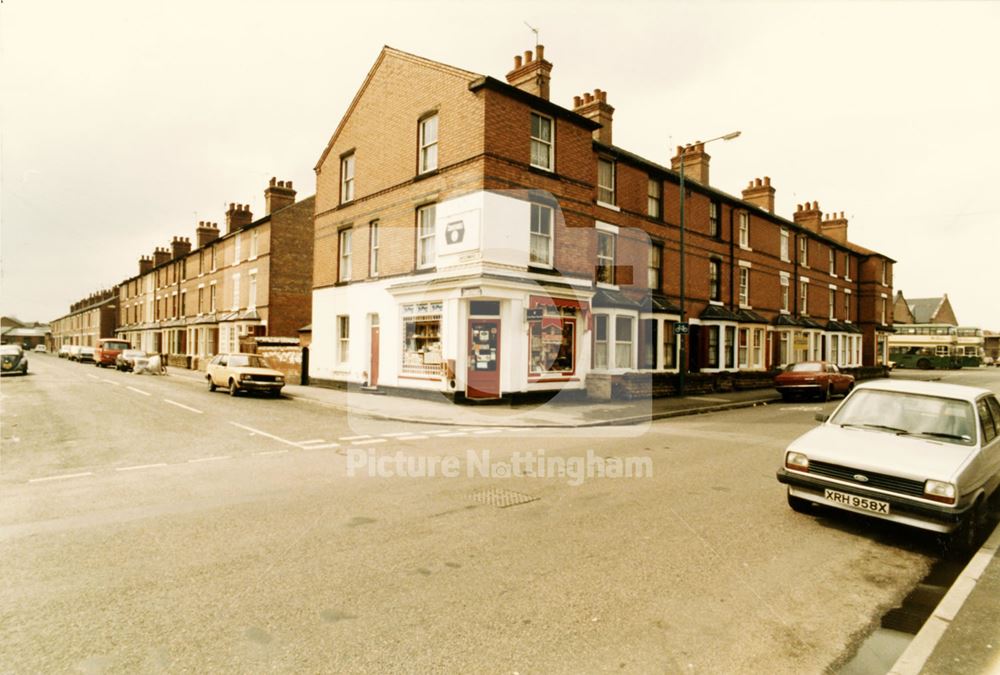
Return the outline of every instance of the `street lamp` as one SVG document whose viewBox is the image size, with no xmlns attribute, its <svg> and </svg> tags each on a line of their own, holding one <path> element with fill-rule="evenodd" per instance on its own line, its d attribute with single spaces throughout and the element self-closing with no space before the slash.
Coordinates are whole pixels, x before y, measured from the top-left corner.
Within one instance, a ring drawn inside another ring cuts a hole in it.
<svg viewBox="0 0 1000 675">
<path fill-rule="evenodd" d="M 682 148 L 680 155 L 679 179 L 680 197 L 679 215 L 680 235 L 680 320 L 678 325 L 684 327 L 678 331 L 680 335 L 680 355 L 678 389 L 680 395 L 685 394 L 685 381 L 687 369 L 687 355 L 688 327 L 686 322 L 685 289 L 686 280 L 685 271 L 685 261 L 686 257 L 685 244 L 685 192 L 684 159 L 686 148 Z M 697 144 L 704 146 L 718 140 L 728 141 L 741 136 L 741 131 L 735 131 Z"/>
</svg>

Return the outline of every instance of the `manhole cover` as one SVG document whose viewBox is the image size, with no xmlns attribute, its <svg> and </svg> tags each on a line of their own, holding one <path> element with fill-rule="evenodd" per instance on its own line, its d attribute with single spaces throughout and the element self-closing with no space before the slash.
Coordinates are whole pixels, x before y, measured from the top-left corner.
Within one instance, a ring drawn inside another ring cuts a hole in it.
<svg viewBox="0 0 1000 675">
<path fill-rule="evenodd" d="M 500 508 L 505 508 L 535 501 L 540 498 L 533 496 L 501 488 L 489 488 L 471 494 L 471 498 L 475 501 L 483 504 L 490 505 Z"/>
</svg>

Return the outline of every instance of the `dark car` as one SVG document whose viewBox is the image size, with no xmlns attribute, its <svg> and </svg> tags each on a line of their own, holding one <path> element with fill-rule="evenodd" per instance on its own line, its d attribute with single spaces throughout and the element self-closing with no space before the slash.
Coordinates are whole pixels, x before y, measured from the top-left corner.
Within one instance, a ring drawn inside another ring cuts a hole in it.
<svg viewBox="0 0 1000 675">
<path fill-rule="evenodd" d="M 852 375 L 841 373 L 837 366 L 823 361 L 810 361 L 791 364 L 783 371 L 775 377 L 774 384 L 782 398 L 787 401 L 796 396 L 816 397 L 827 402 L 834 395 L 846 395 L 854 388 L 854 379 Z"/>
<path fill-rule="evenodd" d="M 26 375 L 28 372 L 28 361 L 27 356 L 20 346 L 16 345 L 2 345 L 0 348 L 0 371 L 3 375 L 10 374 L 17 374 Z"/>
<path fill-rule="evenodd" d="M 117 357 L 122 351 L 130 348 L 130 344 L 124 340 L 113 338 L 105 338 L 100 340 L 94 355 L 95 366 L 100 367 L 108 366 L 117 367 Z"/>
</svg>

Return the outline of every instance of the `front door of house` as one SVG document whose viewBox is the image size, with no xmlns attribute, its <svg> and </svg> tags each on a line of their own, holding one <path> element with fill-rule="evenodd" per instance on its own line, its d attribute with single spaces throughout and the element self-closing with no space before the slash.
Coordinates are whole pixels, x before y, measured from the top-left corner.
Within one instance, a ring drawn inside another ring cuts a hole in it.
<svg viewBox="0 0 1000 675">
<path fill-rule="evenodd" d="M 371 355 L 370 370 L 370 374 L 368 386 L 372 387 L 376 387 L 378 383 L 379 365 L 379 332 L 380 334 L 378 315 L 372 315 L 371 325 L 370 346 Z"/>
<path fill-rule="evenodd" d="M 468 337 L 469 353 L 466 396 L 471 399 L 500 398 L 500 318 L 470 318 L 469 323 L 469 333 Z"/>
</svg>

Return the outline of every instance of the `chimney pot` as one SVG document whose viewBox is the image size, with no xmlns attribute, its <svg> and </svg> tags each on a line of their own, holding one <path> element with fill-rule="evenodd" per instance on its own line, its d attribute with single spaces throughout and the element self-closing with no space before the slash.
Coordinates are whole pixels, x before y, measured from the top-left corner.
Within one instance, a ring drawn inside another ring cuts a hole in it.
<svg viewBox="0 0 1000 675">
<path fill-rule="evenodd" d="M 293 188 L 293 184 L 290 180 L 286 182 L 286 187 L 287 189 L 291 189 Z"/>
<path fill-rule="evenodd" d="M 544 45 L 540 45 L 536 45 L 536 57 L 538 61 L 544 60 Z"/>
<path fill-rule="evenodd" d="M 522 67 L 522 57 L 519 55 L 515 55 L 514 58 L 514 70 L 518 69 Z"/>
<path fill-rule="evenodd" d="M 532 51 L 529 50 L 524 52 L 524 59 L 525 65 L 532 63 L 533 59 L 533 55 Z"/>
</svg>

